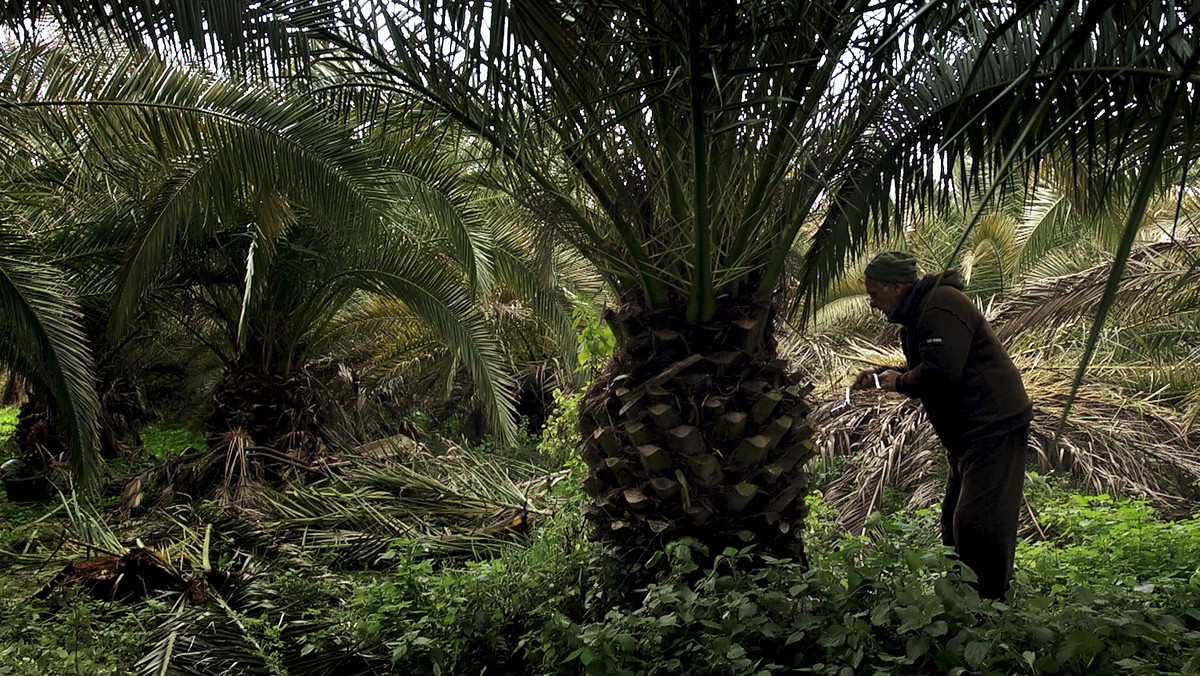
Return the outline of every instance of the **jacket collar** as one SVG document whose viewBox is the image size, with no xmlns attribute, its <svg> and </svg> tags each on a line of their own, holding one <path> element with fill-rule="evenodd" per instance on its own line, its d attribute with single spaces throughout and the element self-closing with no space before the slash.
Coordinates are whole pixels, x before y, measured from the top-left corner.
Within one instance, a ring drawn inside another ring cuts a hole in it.
<svg viewBox="0 0 1200 676">
<path fill-rule="evenodd" d="M 915 322 L 919 315 L 921 304 L 926 295 L 936 286 L 946 285 L 961 289 L 962 287 L 957 271 L 949 270 L 943 273 L 935 274 L 927 274 L 908 287 L 900 299 L 895 310 L 888 317 L 889 322 L 905 325 Z"/>
</svg>

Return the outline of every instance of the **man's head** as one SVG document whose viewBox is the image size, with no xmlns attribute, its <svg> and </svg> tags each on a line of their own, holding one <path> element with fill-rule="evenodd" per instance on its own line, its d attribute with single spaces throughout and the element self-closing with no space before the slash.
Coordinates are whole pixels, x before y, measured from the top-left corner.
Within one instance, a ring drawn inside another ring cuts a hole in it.
<svg viewBox="0 0 1200 676">
<path fill-rule="evenodd" d="M 886 315 L 892 315 L 908 287 L 916 281 L 918 276 L 915 257 L 907 253 L 890 251 L 877 254 L 867 266 L 865 272 L 866 289 L 869 296 L 871 307 L 879 310 Z"/>
</svg>

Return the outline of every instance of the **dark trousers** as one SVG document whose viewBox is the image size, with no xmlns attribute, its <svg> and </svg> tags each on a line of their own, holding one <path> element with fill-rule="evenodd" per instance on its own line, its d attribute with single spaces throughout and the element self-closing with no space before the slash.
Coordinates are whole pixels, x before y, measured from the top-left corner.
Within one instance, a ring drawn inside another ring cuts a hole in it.
<svg viewBox="0 0 1200 676">
<path fill-rule="evenodd" d="M 948 452 L 949 476 L 942 514 L 942 538 L 945 545 L 954 547 L 961 560 L 974 571 L 978 579 L 975 586 L 983 598 L 1003 599 L 1012 575 L 1029 431 L 1029 426 L 1025 425 L 1009 433 L 992 436 Z"/>
</svg>

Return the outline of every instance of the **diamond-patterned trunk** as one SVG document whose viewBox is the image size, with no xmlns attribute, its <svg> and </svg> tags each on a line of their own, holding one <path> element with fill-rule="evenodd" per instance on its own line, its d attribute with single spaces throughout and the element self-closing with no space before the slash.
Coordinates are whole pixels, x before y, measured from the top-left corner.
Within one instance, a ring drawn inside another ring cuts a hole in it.
<svg viewBox="0 0 1200 676">
<path fill-rule="evenodd" d="M 304 369 L 298 369 L 286 376 L 265 372 L 252 364 L 237 366 L 228 370 L 213 392 L 213 409 L 205 422 L 205 430 L 214 444 L 229 431 L 239 428 L 249 435 L 254 444 L 286 452 L 298 458 L 311 458 L 323 445 L 320 411 L 316 397 L 308 383 L 308 375 Z"/>
<path fill-rule="evenodd" d="M 50 470 L 55 462 L 67 458 L 67 439 L 56 417 L 42 400 L 35 396 L 20 407 L 17 419 L 17 424 L 13 431 L 12 438 L 26 465 L 26 473 L 30 475 L 42 474 Z"/>
<path fill-rule="evenodd" d="M 807 484 L 802 468 L 815 453 L 805 396 L 812 388 L 795 383 L 776 354 L 771 329 L 772 313 L 768 303 L 725 297 L 714 321 L 690 326 L 679 311 L 650 312 L 629 307 L 606 317 L 617 335 L 617 354 L 586 394 L 581 408 L 582 454 L 589 468 L 583 489 L 596 500 L 584 509 L 598 539 L 621 548 L 626 558 L 635 559 L 671 540 L 691 535 L 714 549 L 758 543 L 759 551 L 803 559 L 802 532 Z"/>
</svg>

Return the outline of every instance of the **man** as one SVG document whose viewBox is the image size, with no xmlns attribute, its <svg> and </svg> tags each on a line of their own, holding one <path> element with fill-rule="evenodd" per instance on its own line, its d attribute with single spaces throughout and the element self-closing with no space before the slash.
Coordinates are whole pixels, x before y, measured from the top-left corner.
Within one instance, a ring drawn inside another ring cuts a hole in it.
<svg viewBox="0 0 1200 676">
<path fill-rule="evenodd" d="M 901 337 L 907 368 L 868 369 L 859 374 L 853 386 L 858 389 L 874 387 L 876 374 L 880 388 L 920 399 L 937 434 L 947 450 L 949 477 L 942 512 L 942 538 L 978 576 L 976 587 L 984 598 L 1002 599 L 1011 580 L 1032 405 L 1016 368 L 981 313 L 964 293 L 956 271 L 918 277 L 915 258 L 904 252 L 887 252 L 877 255 L 866 268 L 865 281 L 872 308 L 882 311 L 890 321 L 901 325 Z"/>
</svg>

